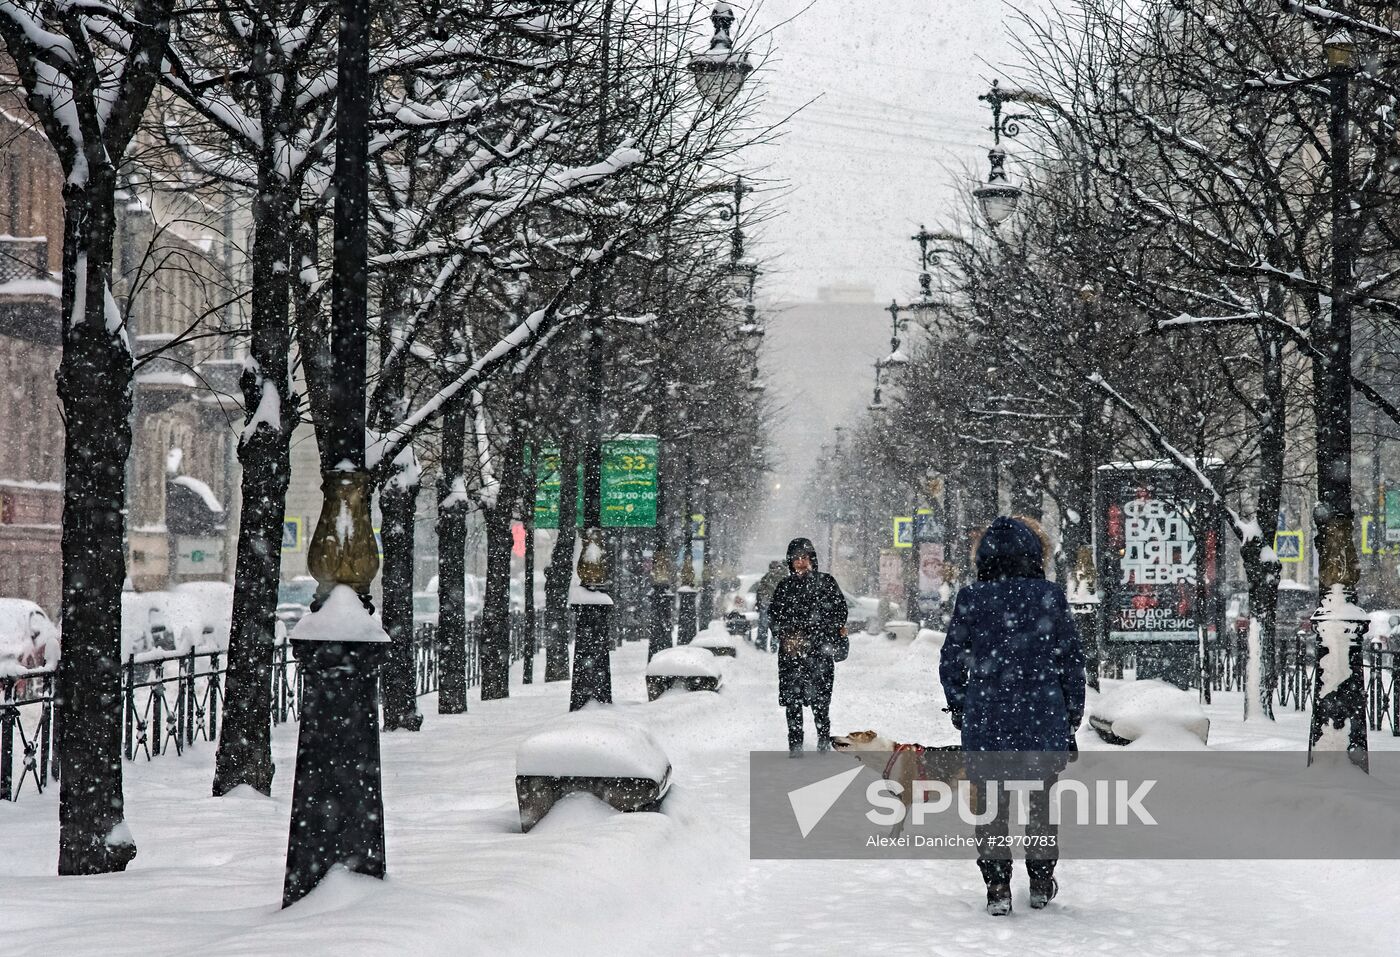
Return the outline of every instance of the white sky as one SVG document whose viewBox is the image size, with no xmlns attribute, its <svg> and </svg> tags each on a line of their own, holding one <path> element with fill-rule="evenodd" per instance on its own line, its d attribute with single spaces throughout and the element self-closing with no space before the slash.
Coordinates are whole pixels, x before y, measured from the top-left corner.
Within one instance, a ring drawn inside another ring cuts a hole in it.
<svg viewBox="0 0 1400 957">
<path fill-rule="evenodd" d="M 750 252 L 765 259 L 760 301 L 768 326 L 763 363 L 777 415 L 773 451 L 776 461 L 762 523 L 751 549 L 747 570 L 760 570 L 797 533 L 823 540 L 825 527 L 813 521 L 803 488 L 823 444 L 832 441 L 836 424 L 852 425 L 872 396 L 874 359 L 888 352 L 889 324 L 882 308 L 894 297 L 907 302 L 917 291 L 917 246 L 909 239 L 921 225 L 957 231 L 969 191 L 986 173 L 990 112 L 977 98 L 1014 52 L 1006 30 L 1015 10 L 999 0 L 750 0 L 741 10 L 739 39 L 770 29 L 776 53 L 749 78 L 761 94 L 761 117 L 773 123 L 816 98 L 789 121 L 778 143 L 746 151 L 745 157 L 787 187 L 767 211 L 773 218 L 751 233 Z M 876 299 L 868 306 L 806 307 L 783 304 L 814 300 L 819 285 L 869 285 Z M 1027 0 L 1019 6 L 1039 7 L 1043 0 Z"/>
<path fill-rule="evenodd" d="M 790 120 L 779 143 L 750 151 L 749 158 L 767 167 L 767 176 L 787 183 L 788 193 L 776 201 L 781 214 L 763 226 L 754 251 L 771 261 L 763 282 L 766 298 L 812 299 L 819 284 L 850 283 L 873 286 L 881 302 L 917 291 L 916 246 L 908 240 L 921 223 L 953 229 L 964 210 L 962 198 L 973 185 L 967 170 L 984 177 L 991 114 L 977 98 L 1013 51 L 1005 28 L 1015 9 L 999 0 L 753 0 L 735 7 L 740 17 L 740 37 L 771 29 L 775 53 L 749 80 L 760 87 L 762 117 L 775 122 L 815 97 L 814 102 Z M 1038 7 L 1041 0 L 1026 0 L 1018 8 Z"/>
</svg>

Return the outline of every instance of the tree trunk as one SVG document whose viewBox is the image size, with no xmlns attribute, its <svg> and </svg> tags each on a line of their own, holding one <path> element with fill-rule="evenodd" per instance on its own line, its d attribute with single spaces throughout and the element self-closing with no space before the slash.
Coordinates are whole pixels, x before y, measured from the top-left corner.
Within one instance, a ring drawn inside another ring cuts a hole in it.
<svg viewBox="0 0 1400 957">
<path fill-rule="evenodd" d="M 509 591 L 513 542 L 512 521 L 521 485 L 520 475 L 523 462 L 523 439 L 519 428 L 511 428 L 506 454 L 502 457 L 498 496 L 494 505 L 485 511 L 487 564 L 486 589 L 479 650 L 481 665 L 483 701 L 509 697 L 509 688 L 511 607 Z"/>
<path fill-rule="evenodd" d="M 242 469 L 234 593 L 227 673 L 225 680 L 223 726 L 216 755 L 212 793 L 219 797 L 244 784 L 269 796 L 275 771 L 271 751 L 271 677 L 285 501 L 290 478 L 290 437 L 296 423 L 288 373 L 290 292 L 286 262 L 290 252 L 289 224 L 293 200 L 284 182 L 263 176 L 254 203 L 254 231 L 252 259 L 251 342 L 251 361 L 240 379 L 245 415 L 238 453 Z"/>
<path fill-rule="evenodd" d="M 413 605 L 414 527 L 419 486 L 415 469 L 413 473 L 396 472 L 380 490 L 381 533 L 383 552 L 382 575 L 382 621 L 391 643 L 389 658 L 381 673 L 384 731 L 403 730 L 418 731 L 424 718 L 417 709 Z"/>
<path fill-rule="evenodd" d="M 1011 458 L 1008 470 L 1008 475 L 1010 486 L 1010 507 L 1012 514 L 1030 518 L 1040 522 L 1044 516 L 1044 506 L 1039 464 L 1030 457 L 1029 453 L 1021 452 Z"/>
<path fill-rule="evenodd" d="M 512 545 L 510 504 L 499 502 L 485 513 L 486 538 L 486 582 L 479 643 L 482 681 L 482 700 L 500 699 L 509 696 L 510 606 L 510 570 Z"/>
<path fill-rule="evenodd" d="M 558 533 L 545 574 L 546 602 L 546 681 L 570 680 L 569 656 L 569 625 L 568 594 L 573 572 L 577 494 L 577 474 L 578 454 L 577 447 L 571 439 L 565 439 L 560 450 L 560 493 Z"/>
<path fill-rule="evenodd" d="M 1260 335 L 1264 360 L 1262 369 L 1261 426 L 1259 433 L 1259 482 L 1257 494 L 1257 520 L 1264 530 L 1273 526 L 1281 504 L 1286 448 L 1286 401 L 1283 382 L 1283 343 L 1276 333 L 1261 330 Z M 1251 614 L 1259 624 L 1260 681 L 1261 715 L 1273 720 L 1273 697 L 1277 688 L 1278 667 L 1277 648 L 1277 601 L 1281 569 L 1277 561 L 1262 562 L 1257 550 L 1242 549 L 1248 584 Z M 1275 284 L 1270 293 L 1270 309 L 1283 310 L 1283 291 Z M 1261 540 L 1261 546 L 1273 543 Z"/>
<path fill-rule="evenodd" d="M 66 185 L 63 261 L 63 350 L 57 383 L 66 423 L 62 531 L 63 583 L 63 651 L 57 682 L 60 841 L 58 871 L 61 876 L 122 871 L 137 851 L 124 820 L 121 744 L 121 593 L 125 576 L 125 474 L 131 444 L 132 360 L 124 330 L 106 326 L 114 229 L 115 170 L 90 161 L 86 188 Z"/>
<path fill-rule="evenodd" d="M 663 471 L 664 457 L 658 462 L 657 483 L 656 523 L 653 530 L 652 580 L 648 651 L 648 661 L 658 652 L 672 646 L 673 611 L 675 602 L 674 583 L 674 564 L 671 554 L 674 547 L 670 535 L 670 518 L 667 512 L 669 481 Z M 664 441 L 667 408 L 664 401 L 658 410 L 660 441 Z"/>
<path fill-rule="evenodd" d="M 411 446 L 392 461 L 392 469 L 379 490 L 382 525 L 382 621 L 391 643 L 390 654 L 380 674 L 385 731 L 421 729 L 423 717 L 417 709 L 413 595 L 416 503 L 420 487 L 417 460 Z M 400 424 L 406 412 L 405 367 L 401 361 L 386 365 L 404 325 L 403 303 L 411 299 L 405 279 L 399 270 L 388 270 L 381 280 L 377 351 L 380 362 L 376 385 L 369 401 L 369 416 L 372 427 L 385 434 Z"/>
<path fill-rule="evenodd" d="M 466 524 L 469 504 L 465 494 L 463 462 L 467 413 L 464 403 L 454 401 L 444 416 L 442 426 L 441 474 L 439 480 L 439 508 L 437 526 L 439 565 L 439 622 L 437 636 L 440 677 L 438 708 L 440 714 L 457 714 L 467 711 L 466 665 L 467 661 L 465 587 Z"/>
</svg>

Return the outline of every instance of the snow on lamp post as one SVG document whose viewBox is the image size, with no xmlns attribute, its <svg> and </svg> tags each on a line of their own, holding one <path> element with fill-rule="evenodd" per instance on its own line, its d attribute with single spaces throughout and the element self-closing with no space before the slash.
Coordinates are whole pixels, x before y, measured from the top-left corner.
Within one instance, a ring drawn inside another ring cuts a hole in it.
<svg viewBox="0 0 1400 957">
<path fill-rule="evenodd" d="M 1352 434 L 1351 395 L 1352 314 L 1356 229 L 1350 172 L 1349 84 L 1357 48 L 1349 35 L 1339 30 L 1323 40 L 1329 96 L 1328 130 L 1331 214 L 1331 309 L 1323 314 L 1317 336 L 1319 348 L 1313 363 L 1318 494 L 1314 516 L 1321 602 L 1312 619 L 1318 640 L 1308 763 L 1318 751 L 1348 752 L 1354 764 L 1368 770 L 1365 689 L 1361 642 L 1367 626 L 1366 613 L 1354 603 L 1360 568 L 1355 544 L 1351 478 Z"/>
<path fill-rule="evenodd" d="M 341 0 L 337 70 L 334 279 L 331 320 L 331 421 L 326 423 L 322 510 L 309 548 L 308 568 L 319 584 L 311 612 L 299 622 L 290 637 L 304 685 L 282 906 L 290 906 L 315 888 L 335 865 L 381 879 L 386 871 L 377 706 L 377 675 L 388 654 L 389 639 L 370 610 L 368 594 L 380 563 L 370 517 L 371 484 L 365 457 L 365 397 L 366 363 L 369 70 L 369 7 L 358 0 Z"/>
<path fill-rule="evenodd" d="M 706 101 L 716 109 L 722 108 L 732 100 L 753 68 L 746 53 L 735 53 L 730 32 L 735 21 L 733 9 L 728 3 L 715 3 L 710 19 L 715 30 L 708 51 L 694 55 L 690 60 L 689 67 L 699 91 Z"/>
</svg>

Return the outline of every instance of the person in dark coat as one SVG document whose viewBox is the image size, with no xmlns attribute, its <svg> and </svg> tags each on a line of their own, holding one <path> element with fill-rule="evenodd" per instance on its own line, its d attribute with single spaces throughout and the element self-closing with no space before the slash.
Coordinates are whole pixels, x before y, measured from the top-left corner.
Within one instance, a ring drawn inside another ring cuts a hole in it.
<svg viewBox="0 0 1400 957">
<path fill-rule="evenodd" d="M 757 645 L 760 650 L 769 650 L 770 618 L 770 608 L 773 596 L 777 586 L 789 573 L 785 561 L 771 561 L 768 570 L 756 585 L 755 592 L 756 605 L 759 616 L 758 622 Z"/>
<path fill-rule="evenodd" d="M 847 607 L 844 596 L 834 577 L 818 570 L 816 552 L 809 538 L 795 538 L 787 548 L 787 564 L 790 574 L 777 583 L 769 609 L 770 625 L 778 646 L 779 703 L 786 709 L 789 752 L 792 757 L 801 757 L 803 742 L 803 706 L 810 706 L 817 733 L 818 749 L 824 751 L 831 748 L 829 708 L 833 689 L 835 659 L 839 648 L 846 640 Z"/>
<path fill-rule="evenodd" d="M 1079 635 L 1063 589 L 1045 578 L 1041 538 L 1022 521 L 1000 516 L 988 527 L 976 549 L 976 582 L 959 590 L 941 656 L 939 674 L 954 726 L 961 731 L 969 778 L 977 784 L 978 805 L 986 795 L 985 782 L 1017 779 L 1042 780 L 1044 789 L 1031 792 L 1027 834 L 1048 838 L 1028 847 L 1027 870 L 1031 880 L 1031 907 L 1040 909 L 1055 895 L 1056 828 L 1049 824 L 1049 789 L 1076 747 L 1074 735 L 1083 715 L 1085 699 L 1085 661 Z M 1010 912 L 1011 861 L 1005 844 L 988 844 L 986 839 L 1006 837 L 1010 802 L 1004 793 L 998 794 L 998 814 L 989 824 L 978 825 L 979 865 L 988 889 L 988 912 L 999 915 Z"/>
</svg>

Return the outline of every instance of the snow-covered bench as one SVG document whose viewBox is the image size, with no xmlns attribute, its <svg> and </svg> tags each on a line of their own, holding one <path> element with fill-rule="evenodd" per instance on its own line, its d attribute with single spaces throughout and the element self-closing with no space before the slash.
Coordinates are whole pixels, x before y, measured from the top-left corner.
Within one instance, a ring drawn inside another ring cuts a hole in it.
<svg viewBox="0 0 1400 957">
<path fill-rule="evenodd" d="M 1207 744 L 1210 722 L 1194 695 L 1162 680 L 1146 679 L 1124 682 L 1104 692 L 1090 707 L 1088 723 L 1109 744 L 1124 745 L 1134 742 L 1167 750 L 1183 745 L 1189 747 Z"/>
<path fill-rule="evenodd" d="M 732 636 L 712 631 L 708 631 L 698 634 L 690 643 L 690 647 L 707 649 L 713 656 L 728 657 L 736 657 L 736 647 Z"/>
<path fill-rule="evenodd" d="M 570 793 L 587 792 L 622 812 L 657 810 L 664 799 L 671 783 L 671 762 L 654 738 L 640 726 L 591 716 L 568 720 L 563 726 L 533 736 L 521 744 L 516 755 L 516 787 L 522 833 L 528 832 L 545 816 L 557 800 Z"/>
<path fill-rule="evenodd" d="M 920 629 L 918 623 L 906 620 L 891 620 L 885 622 L 883 633 L 891 640 L 912 641 L 918 634 Z"/>
<path fill-rule="evenodd" d="M 722 672 L 712 653 L 704 648 L 691 645 L 664 649 L 653 656 L 647 667 L 646 680 L 649 700 L 655 700 L 672 687 L 680 687 L 690 691 L 718 691 L 722 681 Z"/>
</svg>

